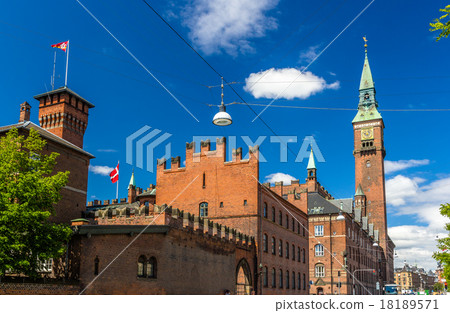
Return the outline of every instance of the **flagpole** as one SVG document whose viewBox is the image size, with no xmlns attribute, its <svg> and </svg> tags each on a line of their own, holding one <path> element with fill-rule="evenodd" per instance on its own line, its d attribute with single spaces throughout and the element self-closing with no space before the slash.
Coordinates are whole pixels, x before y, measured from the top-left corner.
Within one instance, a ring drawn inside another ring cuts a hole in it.
<svg viewBox="0 0 450 313">
<path fill-rule="evenodd" d="M 67 49 L 66 62 L 66 66 L 65 81 L 65 85 L 67 88 L 67 83 L 68 67 L 69 52 L 70 48 L 70 42 L 68 39 L 67 45 Z"/>
<path fill-rule="evenodd" d="M 117 183 L 116 190 L 116 199 L 119 199 L 118 196 L 119 183 L 120 175 L 120 170 L 119 170 Z M 119 165 L 119 160 L 118 162 L 118 167 Z"/>
<path fill-rule="evenodd" d="M 52 86 L 52 90 L 54 90 L 55 78 L 55 74 L 56 58 L 56 51 L 55 49 L 54 56 L 53 72 L 52 78 L 52 82 L 51 80 Z"/>
</svg>

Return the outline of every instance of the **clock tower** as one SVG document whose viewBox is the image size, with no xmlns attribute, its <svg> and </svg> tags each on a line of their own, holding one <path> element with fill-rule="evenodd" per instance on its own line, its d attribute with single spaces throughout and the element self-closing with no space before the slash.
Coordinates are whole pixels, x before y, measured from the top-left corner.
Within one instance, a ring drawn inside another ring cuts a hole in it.
<svg viewBox="0 0 450 313">
<path fill-rule="evenodd" d="M 365 211 L 368 218 L 368 223 L 373 225 L 373 229 L 378 231 L 378 238 L 375 238 L 386 253 L 388 246 L 386 207 L 384 164 L 385 153 L 384 138 L 384 123 L 380 114 L 377 109 L 376 92 L 369 64 L 367 53 L 367 43 L 365 46 L 365 57 L 359 90 L 359 98 L 358 113 L 352 121 L 354 136 L 355 178 L 355 191 L 358 187 L 357 193 L 365 194 Z"/>
</svg>

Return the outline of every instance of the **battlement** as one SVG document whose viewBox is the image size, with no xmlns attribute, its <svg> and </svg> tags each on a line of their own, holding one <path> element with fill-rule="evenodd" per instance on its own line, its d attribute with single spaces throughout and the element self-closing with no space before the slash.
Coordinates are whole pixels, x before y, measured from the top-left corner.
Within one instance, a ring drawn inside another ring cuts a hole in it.
<svg viewBox="0 0 450 313">
<path fill-rule="evenodd" d="M 226 147 L 226 137 L 216 138 L 216 150 L 211 150 L 211 141 L 208 139 L 200 142 L 200 152 L 195 152 L 195 142 L 186 143 L 186 154 L 185 167 L 181 167 L 181 156 L 172 157 L 170 161 L 170 170 L 168 167 L 168 159 L 162 158 L 157 160 L 157 167 L 158 171 L 170 172 L 171 171 L 183 171 L 187 168 L 193 166 L 194 163 L 200 163 L 207 159 L 208 161 L 216 160 L 217 163 L 222 163 L 226 165 L 238 164 L 242 162 L 246 163 L 255 161 L 258 162 L 259 158 L 259 146 L 249 146 L 249 159 L 243 159 L 243 155 L 241 147 L 232 150 L 232 161 L 226 161 L 227 150 Z"/>
<path fill-rule="evenodd" d="M 159 205 L 141 206 L 132 208 L 128 207 L 120 208 L 110 208 L 100 209 L 94 212 L 90 212 L 89 216 L 90 220 L 84 219 L 72 220 L 72 226 L 84 225 L 88 224 L 95 225 L 165 225 L 185 231 L 189 231 L 209 237 L 233 242 L 240 246 L 247 247 L 254 245 L 255 239 L 234 229 L 198 216 L 180 210 L 164 204 L 160 206 Z"/>
</svg>

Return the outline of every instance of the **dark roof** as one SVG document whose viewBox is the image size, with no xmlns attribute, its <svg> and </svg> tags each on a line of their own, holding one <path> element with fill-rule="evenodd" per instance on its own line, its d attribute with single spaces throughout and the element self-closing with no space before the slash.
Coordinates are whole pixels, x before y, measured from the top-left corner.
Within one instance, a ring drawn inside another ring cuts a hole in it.
<svg viewBox="0 0 450 313">
<path fill-rule="evenodd" d="M 35 99 L 39 99 L 46 96 L 62 92 L 63 91 L 65 91 L 74 96 L 80 99 L 84 102 L 90 107 L 88 108 L 94 108 L 95 106 L 91 103 L 73 91 L 66 86 L 53 90 L 48 92 L 47 92 L 34 96 Z"/>
<path fill-rule="evenodd" d="M 312 215 L 319 214 L 330 214 L 339 213 L 339 208 L 329 201 L 321 196 L 319 193 L 308 193 L 308 214 Z"/>
<path fill-rule="evenodd" d="M 149 233 L 153 233 L 166 234 L 170 230 L 170 226 L 164 225 L 83 225 L 81 226 L 77 226 L 77 233 L 81 235 L 88 235 L 117 234 L 132 234 Z"/>
<path fill-rule="evenodd" d="M 81 148 L 73 144 L 68 141 L 57 136 L 30 121 L 25 121 L 27 122 L 23 122 L 11 125 L 5 126 L 0 127 L 0 133 L 6 132 L 11 129 L 16 128 L 20 129 L 20 128 L 29 130 L 34 129 L 43 137 L 51 141 L 55 142 L 86 155 L 90 158 L 96 158 L 92 155 Z"/>
<path fill-rule="evenodd" d="M 156 195 L 156 189 L 156 188 L 149 191 L 144 192 L 136 196 L 137 198 L 141 197 L 148 196 Z"/>
<path fill-rule="evenodd" d="M 128 203 L 121 203 L 104 205 L 92 206 L 87 208 L 87 211 L 93 211 L 109 209 L 120 209 L 127 208 L 134 209 L 138 209 L 140 206 L 139 202 L 135 202 L 130 204 Z"/>
</svg>

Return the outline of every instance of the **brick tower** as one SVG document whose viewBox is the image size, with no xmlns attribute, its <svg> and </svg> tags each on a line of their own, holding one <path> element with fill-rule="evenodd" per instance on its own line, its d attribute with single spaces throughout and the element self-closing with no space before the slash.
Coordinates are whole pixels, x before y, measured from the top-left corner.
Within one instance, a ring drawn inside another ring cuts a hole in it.
<svg viewBox="0 0 450 313">
<path fill-rule="evenodd" d="M 364 204 L 369 221 L 374 224 L 374 229 L 379 230 L 379 244 L 386 253 L 388 244 L 387 227 L 385 185 L 384 164 L 385 152 L 383 131 L 384 127 L 383 119 L 377 109 L 378 105 L 375 97 L 376 93 L 367 55 L 367 45 L 365 45 L 365 59 L 360 83 L 358 112 L 352 122 L 354 133 L 355 180 L 356 197 L 360 206 L 363 206 L 361 202 L 365 202 Z"/>
<path fill-rule="evenodd" d="M 61 88 L 33 97 L 39 101 L 39 122 L 41 127 L 83 149 L 83 138 L 88 122 L 88 117 L 89 109 L 94 107 L 94 105 L 87 101 L 67 87 L 61 87 Z"/>
</svg>

